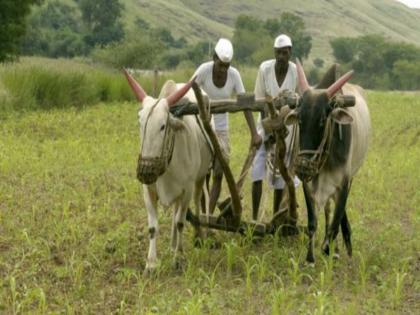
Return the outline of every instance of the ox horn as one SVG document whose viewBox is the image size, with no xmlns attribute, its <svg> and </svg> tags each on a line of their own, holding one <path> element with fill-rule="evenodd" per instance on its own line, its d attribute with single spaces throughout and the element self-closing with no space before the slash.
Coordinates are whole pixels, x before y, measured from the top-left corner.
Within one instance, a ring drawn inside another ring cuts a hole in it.
<svg viewBox="0 0 420 315">
<path fill-rule="evenodd" d="M 170 107 L 178 102 L 188 91 L 192 86 L 192 85 L 196 79 L 196 77 L 194 77 L 182 87 L 180 89 L 176 91 L 166 98 L 169 107 Z"/>
<path fill-rule="evenodd" d="M 329 98 L 330 98 L 336 94 L 342 87 L 342 86 L 350 80 L 354 72 L 353 70 L 352 70 L 348 72 L 341 77 L 327 89 L 326 93 Z"/>
<path fill-rule="evenodd" d="M 304 71 L 303 67 L 299 59 L 297 59 L 297 71 L 299 88 L 301 93 L 302 94 L 307 91 L 310 87 L 305 74 Z"/>
<path fill-rule="evenodd" d="M 126 69 L 123 69 L 125 75 L 131 88 L 135 94 L 138 101 L 140 102 L 144 101 L 143 100 L 147 95 L 146 93 L 137 81 L 130 75 Z"/>
</svg>

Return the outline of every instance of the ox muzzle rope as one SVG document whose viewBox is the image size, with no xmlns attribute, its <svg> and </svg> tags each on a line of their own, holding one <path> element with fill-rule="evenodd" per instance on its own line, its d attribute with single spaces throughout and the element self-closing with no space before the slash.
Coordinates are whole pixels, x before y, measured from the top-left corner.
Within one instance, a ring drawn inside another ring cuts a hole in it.
<svg viewBox="0 0 420 315">
<path fill-rule="evenodd" d="M 168 116 L 166 122 L 166 127 L 161 151 L 160 156 L 153 157 L 143 156 L 143 149 L 144 141 L 142 141 L 141 149 L 138 160 L 137 169 L 137 177 L 140 182 L 147 185 L 153 184 L 157 181 L 158 177 L 162 175 L 166 170 L 170 163 L 172 158 L 174 147 L 175 138 L 175 134 L 169 124 L 170 114 L 168 111 Z M 160 98 L 153 106 L 148 115 L 146 121 L 144 129 L 143 138 L 144 140 L 146 138 L 147 126 L 151 115 L 158 102 L 159 104 Z"/>
<path fill-rule="evenodd" d="M 311 181 L 314 177 L 318 174 L 325 164 L 330 153 L 331 146 L 333 133 L 333 120 L 330 114 L 328 118 L 327 118 L 322 140 L 320 144 L 316 150 L 303 150 L 297 149 L 297 153 L 295 156 L 294 164 L 296 169 L 296 172 L 301 180 L 305 182 Z"/>
</svg>

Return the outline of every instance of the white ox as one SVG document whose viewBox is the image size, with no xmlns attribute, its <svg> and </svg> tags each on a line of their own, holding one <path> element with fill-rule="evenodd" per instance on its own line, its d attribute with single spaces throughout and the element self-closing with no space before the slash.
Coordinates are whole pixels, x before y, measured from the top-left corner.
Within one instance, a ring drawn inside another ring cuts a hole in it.
<svg viewBox="0 0 420 315">
<path fill-rule="evenodd" d="M 172 81 L 167 81 L 163 87 L 158 99 L 147 96 L 143 89 L 126 71 L 125 73 L 129 82 L 138 99 L 144 104 L 139 112 L 140 132 L 142 141 L 137 172 L 137 176 L 143 184 L 144 201 L 148 212 L 149 240 L 149 249 L 147 257 L 146 271 L 151 271 L 156 268 L 158 263 L 157 256 L 156 240 L 158 232 L 158 221 L 157 204 L 158 200 L 164 207 L 174 206 L 171 236 L 171 247 L 174 252 L 174 262 L 178 267 L 183 249 L 182 242 L 182 234 L 187 212 L 191 199 L 194 199 L 196 214 L 200 211 L 200 201 L 204 185 L 205 178 L 212 161 L 212 152 L 201 129 L 195 116 L 185 116 L 181 118 L 176 118 L 170 113 L 169 108 L 185 95 L 190 102 L 196 102 L 194 93 L 190 89 L 192 81 L 185 84 L 176 84 Z M 196 229 L 196 236 L 199 236 L 200 231 Z"/>
<path fill-rule="evenodd" d="M 325 238 L 322 248 L 325 254 L 330 255 L 330 243 L 334 241 L 341 226 L 343 236 L 348 255 L 352 256 L 351 230 L 346 211 L 346 205 L 353 177 L 360 168 L 367 154 L 371 124 L 368 108 L 360 87 L 345 83 L 352 77 L 352 72 L 349 72 L 336 81 L 334 65 L 316 88 L 311 90 L 301 65 L 298 61 L 297 65 L 299 84 L 302 95 L 298 107 L 291 112 L 285 119 L 285 124 L 299 124 L 299 142 L 298 155 L 296 161 L 296 171 L 303 183 L 304 192 L 308 215 L 309 244 L 308 248 L 307 261 L 313 264 L 314 260 L 313 247 L 314 237 L 317 227 L 317 219 L 316 210 L 325 209 L 326 223 Z M 354 106 L 342 108 L 346 105 L 336 103 L 333 97 L 341 88 L 344 95 L 354 97 Z M 329 200 L 334 200 L 335 209 L 331 223 L 329 219 Z"/>
</svg>

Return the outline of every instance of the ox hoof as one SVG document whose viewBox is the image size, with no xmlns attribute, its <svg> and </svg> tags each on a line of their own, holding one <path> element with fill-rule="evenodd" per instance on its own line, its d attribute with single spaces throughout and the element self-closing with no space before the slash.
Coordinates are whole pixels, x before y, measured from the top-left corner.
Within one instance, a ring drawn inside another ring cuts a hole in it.
<svg viewBox="0 0 420 315">
<path fill-rule="evenodd" d="M 329 256 L 331 252 L 330 247 L 330 245 L 328 241 L 324 241 L 324 242 L 321 248 L 323 254 L 327 256 Z"/>
<path fill-rule="evenodd" d="M 173 261 L 173 269 L 178 272 L 183 272 L 185 268 L 186 264 L 186 262 L 185 257 L 181 256 L 176 256 Z"/>
<path fill-rule="evenodd" d="M 195 248 L 200 248 L 204 247 L 204 240 L 200 237 L 196 237 L 195 236 L 194 241 L 193 243 Z"/>
<path fill-rule="evenodd" d="M 313 262 L 306 262 L 306 266 L 311 269 L 314 269 L 315 267 L 315 263 Z"/>
<path fill-rule="evenodd" d="M 157 268 L 155 267 L 151 268 L 153 267 L 147 267 L 145 268 L 143 273 L 144 277 L 152 277 L 156 275 L 157 273 Z"/>
<path fill-rule="evenodd" d="M 143 273 L 144 275 L 144 276 L 148 277 L 151 276 L 156 275 L 158 268 L 159 265 L 158 262 L 147 262 L 146 266 Z"/>
<path fill-rule="evenodd" d="M 352 257 L 352 245 L 350 241 L 346 241 L 348 242 L 345 242 L 345 245 L 347 253 L 350 258 Z"/>
<path fill-rule="evenodd" d="M 307 264 L 313 264 L 315 263 L 315 259 L 313 253 L 309 252 L 308 253 L 306 257 L 306 260 Z"/>
</svg>

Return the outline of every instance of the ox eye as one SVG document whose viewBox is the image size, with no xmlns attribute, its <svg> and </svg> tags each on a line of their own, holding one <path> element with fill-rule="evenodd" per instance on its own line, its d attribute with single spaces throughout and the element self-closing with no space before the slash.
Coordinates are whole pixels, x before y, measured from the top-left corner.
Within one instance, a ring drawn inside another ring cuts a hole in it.
<svg viewBox="0 0 420 315">
<path fill-rule="evenodd" d="M 165 128 L 165 124 L 163 124 L 160 129 L 160 131 L 163 131 Z"/>
</svg>

